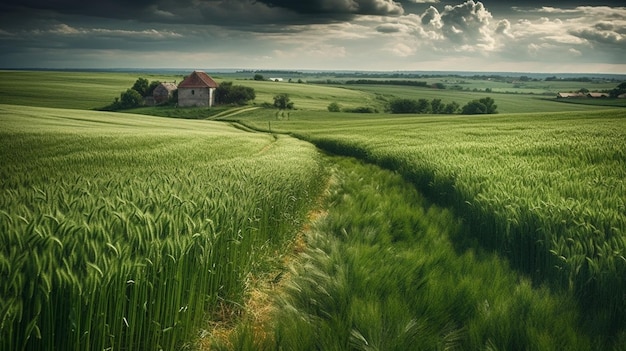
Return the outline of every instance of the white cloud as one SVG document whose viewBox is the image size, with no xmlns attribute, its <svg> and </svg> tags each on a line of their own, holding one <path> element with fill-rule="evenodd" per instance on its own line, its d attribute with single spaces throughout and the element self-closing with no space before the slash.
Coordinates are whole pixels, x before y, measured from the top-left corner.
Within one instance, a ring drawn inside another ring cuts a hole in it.
<svg viewBox="0 0 626 351">
<path fill-rule="evenodd" d="M 420 18 L 423 31 L 419 32 L 423 38 L 427 38 L 436 39 L 443 42 L 437 43 L 438 46 L 445 45 L 449 45 L 450 51 L 467 51 L 471 52 L 486 51 L 493 51 L 496 47 L 496 42 L 493 36 L 495 29 L 490 27 L 490 20 L 493 18 L 491 13 L 487 10 L 481 2 L 476 2 L 469 0 L 457 6 L 446 5 L 443 11 L 439 12 L 435 7 L 431 6 L 422 14 Z M 502 27 L 500 34 L 503 34 L 507 28 Z M 506 26 L 505 21 L 501 25 Z"/>
<path fill-rule="evenodd" d="M 511 32 L 511 23 L 506 19 L 499 21 L 496 27 L 495 32 L 497 34 L 499 34 L 505 37 L 510 39 L 514 38 L 513 34 Z"/>
<path fill-rule="evenodd" d="M 84 34 L 87 32 L 85 31 L 76 29 L 66 24 L 59 24 L 54 26 L 48 31 L 51 33 L 66 35 Z"/>
<path fill-rule="evenodd" d="M 172 31 L 151 29 L 139 30 L 110 29 L 102 28 L 76 28 L 63 23 L 54 25 L 49 30 L 37 30 L 33 33 L 41 35 L 46 34 L 54 34 L 64 36 L 76 36 L 80 35 L 89 36 L 98 36 L 119 37 L 143 39 L 151 39 L 155 40 L 173 38 L 181 38 L 182 34 Z"/>
<path fill-rule="evenodd" d="M 376 27 L 376 30 L 381 33 L 393 33 L 406 32 L 408 29 L 406 25 L 398 23 L 386 23 L 380 25 Z"/>
<path fill-rule="evenodd" d="M 387 51 L 391 52 L 394 56 L 401 57 L 407 57 L 411 56 L 416 53 L 416 48 L 405 44 L 406 43 L 395 43 L 397 44 L 390 46 L 392 47 L 387 48 Z"/>
<path fill-rule="evenodd" d="M 577 57 L 582 56 L 582 52 L 573 48 L 570 48 L 568 51 L 572 56 Z"/>
</svg>

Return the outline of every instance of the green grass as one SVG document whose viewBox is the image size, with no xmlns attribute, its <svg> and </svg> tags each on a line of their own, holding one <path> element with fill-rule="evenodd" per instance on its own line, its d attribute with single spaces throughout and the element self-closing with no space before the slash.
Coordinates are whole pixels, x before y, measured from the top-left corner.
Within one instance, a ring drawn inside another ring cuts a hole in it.
<svg viewBox="0 0 626 351">
<path fill-rule="evenodd" d="M 398 172 L 438 203 L 454 208 L 470 228 L 467 234 L 455 238 L 460 247 L 474 241 L 509 258 L 512 266 L 529 275 L 535 282 L 548 284 L 557 290 L 563 289 L 575 295 L 593 333 L 608 339 L 624 330 L 626 306 L 621 293 L 626 288 L 624 278 L 626 271 L 626 218 L 624 211 L 626 168 L 626 110 L 609 110 L 595 112 L 519 114 L 502 114 L 494 116 L 421 116 L 359 115 L 304 112 L 292 115 L 289 121 L 276 119 L 268 112 L 257 111 L 236 117 L 247 125 L 257 128 L 266 128 L 269 120 L 274 132 L 288 132 L 315 143 L 318 147 L 337 154 L 357 157 Z"/>
<path fill-rule="evenodd" d="M 274 94 L 288 93 L 297 109 L 286 113 L 271 109 L 210 109 L 142 108 L 131 112 L 166 115 L 177 119 L 80 110 L 103 108 L 139 77 L 173 81 L 176 77 L 126 73 L 40 72 L 0 72 L 0 219 L 0 271 L 5 278 L 1 282 L 2 349 L 106 349 L 185 349 L 204 320 L 232 322 L 240 314 L 252 282 L 280 266 L 285 250 L 325 177 L 326 164 L 312 145 L 281 135 L 250 133 L 252 129 L 292 134 L 334 154 L 352 156 L 397 172 L 395 176 L 372 167 L 338 162 L 328 215 L 307 238 L 311 247 L 287 276 L 269 338 L 257 338 L 256 326 L 241 324 L 237 342 L 244 348 L 405 348 L 418 344 L 429 350 L 456 346 L 472 349 L 616 349 L 626 340 L 625 257 L 626 112 L 598 106 L 568 104 L 542 99 L 538 94 L 548 82 L 531 82 L 515 91 L 536 94 L 506 94 L 384 86 L 340 86 L 234 80 L 257 91 L 252 107 L 273 103 Z M 368 106 L 380 109 L 395 97 L 464 102 L 487 96 L 495 98 L 499 116 L 450 116 L 326 113 L 327 105 L 334 101 L 346 108 Z M 507 84 L 472 80 L 469 84 L 476 89 L 507 89 Z M 214 118 L 240 121 L 245 127 L 181 118 Z M 559 89 L 585 83 L 555 82 Z M 428 196 L 425 202 L 413 186 Z"/>
<path fill-rule="evenodd" d="M 376 105 L 377 103 L 374 95 L 364 92 L 347 89 L 340 87 L 294 83 L 246 80 L 244 81 L 235 81 L 235 84 L 247 86 L 254 88 L 257 96 L 254 103 L 258 105 L 265 103 L 273 104 L 273 96 L 284 93 L 288 94 L 296 109 L 305 110 L 327 110 L 328 105 L 332 102 L 335 101 L 346 107 L 354 107 Z"/>
<path fill-rule="evenodd" d="M 140 75 L 133 73 L 125 73 L 71 72 L 27 71 L 0 71 L 0 104 L 8 104 L 47 107 L 82 109 L 98 109 L 112 103 L 115 98 L 120 96 L 120 93 L 131 87 Z M 173 81 L 177 77 L 165 76 L 143 76 L 150 80 Z"/>
<path fill-rule="evenodd" d="M 6 105 L 0 105 L 0 273 L 0 350 L 53 350 L 118 349 L 131 350 L 188 348 L 200 329 L 210 322 L 237 314 L 247 292 L 249 281 L 265 274 L 280 263 L 282 254 L 291 242 L 324 178 L 317 152 L 312 145 L 288 137 L 252 134 L 218 122 L 179 120 L 126 114 Z"/>
<path fill-rule="evenodd" d="M 274 322 L 261 330 L 251 321 L 231 337 L 232 350 L 431 350 L 444 349 L 467 350 L 489 349 L 510 350 L 539 350 L 590 349 L 590 337 L 580 331 L 574 299 L 566 294 L 552 294 L 545 288 L 532 287 L 529 281 L 510 269 L 504 260 L 496 255 L 470 249 L 459 253 L 451 239 L 462 234 L 462 224 L 450 210 L 429 204 L 414 188 L 408 187 L 400 175 L 345 158 L 332 160 L 334 179 L 328 191 L 326 214 L 315 222 L 306 238 L 309 248 L 298 257 L 275 298 L 277 308 L 271 316 Z"/>
</svg>

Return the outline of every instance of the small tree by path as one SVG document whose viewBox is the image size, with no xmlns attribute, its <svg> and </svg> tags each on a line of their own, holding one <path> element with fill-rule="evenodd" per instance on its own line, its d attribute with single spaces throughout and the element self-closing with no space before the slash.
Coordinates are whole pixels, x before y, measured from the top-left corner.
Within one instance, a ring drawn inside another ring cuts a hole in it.
<svg viewBox="0 0 626 351">
<path fill-rule="evenodd" d="M 279 109 L 292 109 L 294 108 L 294 104 L 286 93 L 282 93 L 275 96 L 274 97 L 274 106 L 278 108 Z"/>
</svg>

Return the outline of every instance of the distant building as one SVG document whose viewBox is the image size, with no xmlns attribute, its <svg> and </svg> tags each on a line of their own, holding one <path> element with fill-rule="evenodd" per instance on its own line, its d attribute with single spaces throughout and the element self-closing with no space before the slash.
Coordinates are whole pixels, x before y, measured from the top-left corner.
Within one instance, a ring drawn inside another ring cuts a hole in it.
<svg viewBox="0 0 626 351">
<path fill-rule="evenodd" d="M 164 82 L 159 84 L 153 91 L 153 97 L 155 104 L 160 104 L 167 103 L 177 89 L 177 87 L 175 83 Z"/>
<path fill-rule="evenodd" d="M 278 82 L 282 82 L 283 80 L 283 78 L 269 78 L 270 81 Z"/>
<path fill-rule="evenodd" d="M 605 93 L 599 93 L 591 92 L 587 94 L 588 97 L 593 98 L 608 98 L 609 96 L 609 94 Z"/>
<path fill-rule="evenodd" d="M 182 107 L 195 106 L 200 107 L 205 106 L 209 107 L 213 106 L 215 97 L 215 89 L 219 86 L 209 75 L 202 71 L 194 71 L 178 85 L 178 105 Z"/>
<path fill-rule="evenodd" d="M 619 95 L 618 94 L 617 98 L 626 98 L 626 93 L 624 93 Z"/>
<path fill-rule="evenodd" d="M 557 94 L 557 98 L 579 98 L 584 97 L 587 95 L 580 93 L 568 93 L 560 92 Z"/>
<path fill-rule="evenodd" d="M 557 94 L 557 98 L 608 98 L 609 94 L 607 93 L 603 93 L 591 92 L 584 94 L 586 93 L 579 92 L 571 93 L 561 92 Z"/>
</svg>

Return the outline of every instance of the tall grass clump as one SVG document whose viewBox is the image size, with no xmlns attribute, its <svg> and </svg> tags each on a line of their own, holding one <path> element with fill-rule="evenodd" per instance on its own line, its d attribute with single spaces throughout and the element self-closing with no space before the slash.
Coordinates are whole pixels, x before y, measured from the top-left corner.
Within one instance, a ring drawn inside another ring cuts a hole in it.
<svg viewBox="0 0 626 351">
<path fill-rule="evenodd" d="M 566 290 L 575 295 L 585 316 L 586 330 L 601 341 L 609 344 L 626 336 L 626 258 L 626 215 L 624 209 L 626 169 L 626 113 L 622 110 L 596 112 L 504 115 L 493 117 L 417 117 L 391 118 L 384 116 L 340 119 L 336 116 L 304 115 L 289 122 L 276 122 L 271 126 L 276 130 L 288 131 L 337 154 L 354 156 L 396 171 L 412 182 L 433 201 L 453 208 L 464 220 L 469 230 L 455 239 L 459 249 L 476 242 L 507 257 L 512 266 L 526 273 L 536 285 L 545 283 L 557 290 Z"/>
<path fill-rule="evenodd" d="M 543 288 L 532 288 L 530 281 L 514 271 L 497 255 L 471 250 L 459 254 L 450 239 L 462 229 L 462 224 L 450 211 L 428 203 L 418 192 L 399 175 L 350 160 L 335 160 L 334 170 L 335 180 L 329 188 L 326 208 L 328 212 L 314 223 L 306 236 L 308 248 L 296 258 L 289 272 L 274 294 L 276 307 L 270 321 L 260 333 L 253 322 L 244 325 L 231 337 L 232 349 L 249 350 L 432 350 L 444 349 L 465 350 L 490 349 L 515 350 L 541 350 L 590 349 L 590 340 L 579 331 L 578 316 L 573 298 L 566 294 L 554 294 Z"/>
<path fill-rule="evenodd" d="M 0 350 L 132 350 L 188 348 L 211 319 L 235 316 L 244 299 L 251 279 L 268 271 L 291 241 L 322 181 L 323 175 L 316 150 L 308 144 L 290 138 L 246 133 L 224 125 L 209 122 L 172 120 L 118 114 L 2 106 L 0 143 L 0 271 Z"/>
</svg>

